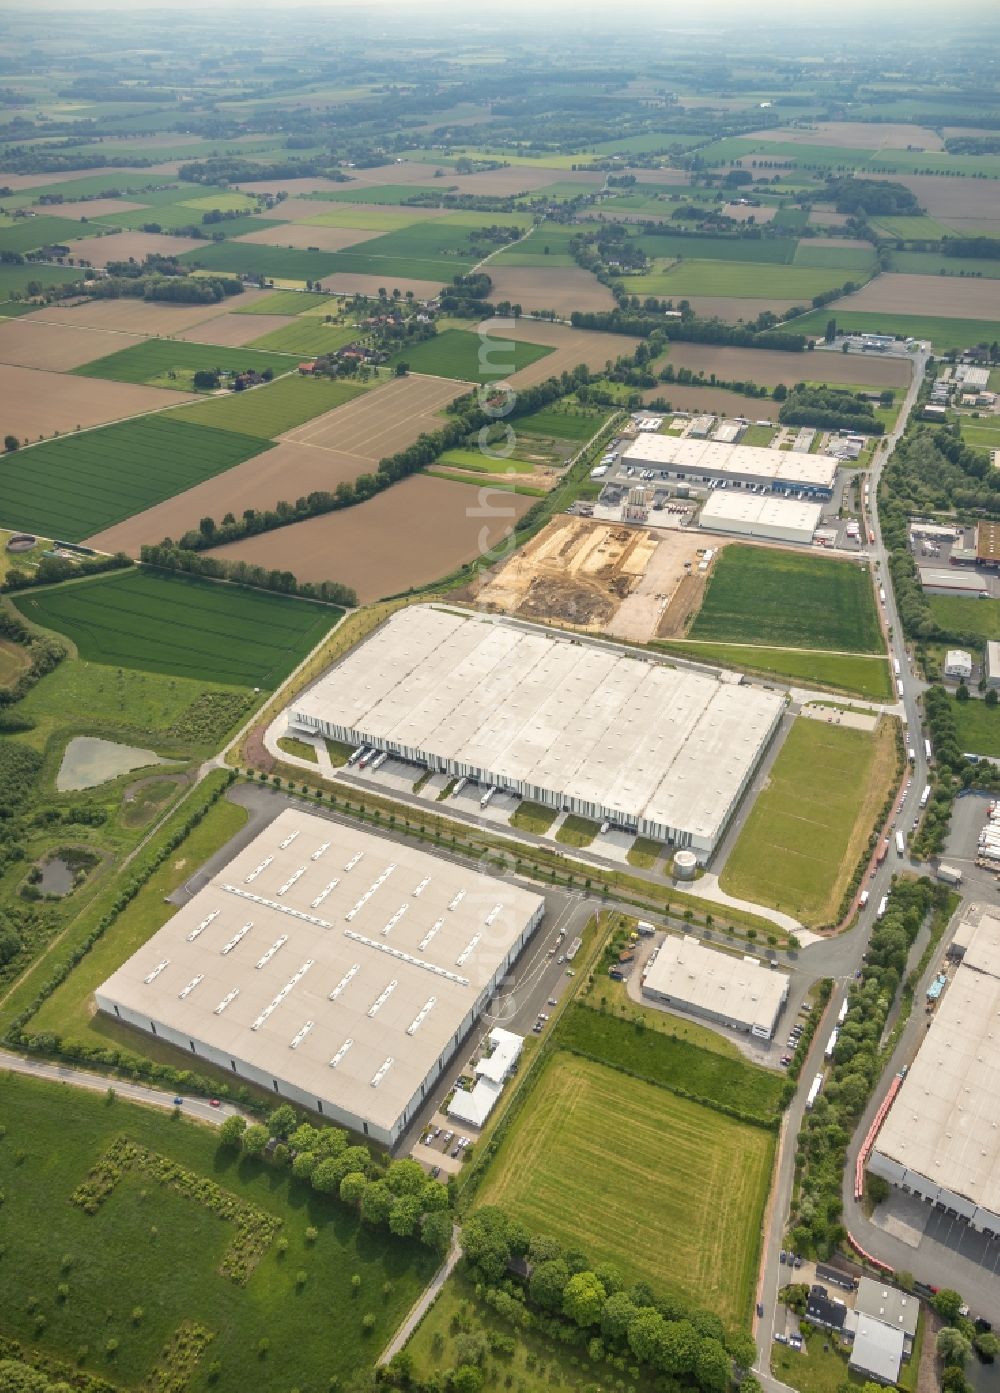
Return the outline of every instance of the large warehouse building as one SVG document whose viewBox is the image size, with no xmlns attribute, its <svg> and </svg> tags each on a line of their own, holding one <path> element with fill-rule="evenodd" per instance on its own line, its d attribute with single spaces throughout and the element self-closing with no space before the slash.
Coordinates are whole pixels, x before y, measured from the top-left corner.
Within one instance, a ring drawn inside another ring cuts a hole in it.
<svg viewBox="0 0 1000 1393">
<path fill-rule="evenodd" d="M 996 1024 L 1000 1009 L 1000 912 L 995 907 L 975 906 L 968 911 L 956 937 L 965 952 L 874 1145 L 868 1169 L 900 1188 L 965 1219 L 974 1229 L 1000 1236 L 1000 1042 Z"/>
<path fill-rule="evenodd" d="M 642 993 L 649 999 L 763 1039 L 771 1039 L 788 995 L 789 985 L 787 974 L 766 967 L 754 956 L 738 957 L 705 947 L 698 938 L 688 935 L 678 937 L 668 935 L 648 963 L 642 978 Z"/>
<path fill-rule="evenodd" d="M 417 764 L 623 828 L 711 856 L 783 715 L 784 697 L 771 691 L 733 684 L 501 618 L 465 615 L 429 605 L 400 611 L 293 703 L 290 722 L 349 744 L 371 746 Z"/>
<path fill-rule="evenodd" d="M 396 1143 L 544 914 L 542 897 L 409 847 L 296 810 L 286 810 L 227 865 L 96 991 L 98 1008 L 220 1067 L 388 1146 Z"/>
<path fill-rule="evenodd" d="M 716 490 L 711 493 L 702 510 L 699 520 L 699 527 L 715 532 L 748 536 L 755 538 L 811 545 L 822 514 L 822 504 L 753 493 Z"/>
<path fill-rule="evenodd" d="M 666 479 L 697 487 L 713 487 L 713 481 L 725 480 L 727 487 L 767 489 L 780 494 L 793 494 L 822 499 L 831 498 L 840 461 L 831 455 L 776 450 L 771 448 L 674 437 L 656 434 L 643 434 L 627 445 L 622 456 L 624 464 L 657 471 Z"/>
</svg>

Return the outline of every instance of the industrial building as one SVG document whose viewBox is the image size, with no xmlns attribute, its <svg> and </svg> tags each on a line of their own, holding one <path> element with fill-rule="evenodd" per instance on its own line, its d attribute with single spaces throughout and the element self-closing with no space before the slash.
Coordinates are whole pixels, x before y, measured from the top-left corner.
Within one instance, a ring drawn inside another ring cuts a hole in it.
<svg viewBox="0 0 1000 1393">
<path fill-rule="evenodd" d="M 903 1336 L 903 1355 L 907 1358 L 911 1354 L 919 1320 L 919 1298 L 884 1282 L 863 1276 L 859 1279 L 853 1308 L 858 1314 L 900 1330 Z"/>
<path fill-rule="evenodd" d="M 879 1133 L 868 1164 L 870 1171 L 906 1191 L 967 1221 L 974 1230 L 1000 1236 L 1000 1045 L 995 1024 L 1000 1008 L 1000 912 L 994 907 L 974 906 L 968 910 L 958 936 L 965 950 L 951 983 L 942 996 L 929 1029 Z"/>
<path fill-rule="evenodd" d="M 898 1378 L 904 1350 L 904 1336 L 902 1330 L 861 1313 L 857 1319 L 849 1363 L 849 1367 L 871 1380 L 888 1385 L 895 1384 Z"/>
<path fill-rule="evenodd" d="M 288 716 L 292 725 L 358 746 L 368 746 L 436 771 L 491 787 L 693 850 L 705 860 L 719 842 L 783 714 L 784 698 L 773 691 L 727 683 L 701 673 L 673 668 L 611 647 L 500 618 L 421 604 L 399 611 L 295 701 Z"/>
<path fill-rule="evenodd" d="M 818 503 L 782 498 L 756 493 L 714 490 L 709 496 L 700 515 L 699 524 L 702 528 L 717 532 L 738 534 L 756 538 L 811 545 L 821 517 L 822 505 Z"/>
<path fill-rule="evenodd" d="M 977 559 L 981 564 L 992 567 L 1000 567 L 1000 523 L 983 521 L 978 524 L 976 530 L 976 545 Z"/>
<path fill-rule="evenodd" d="M 925 592 L 932 595 L 967 595 L 973 597 L 989 597 L 984 578 L 975 574 L 949 567 L 950 568 L 918 568 L 922 587 Z"/>
<path fill-rule="evenodd" d="M 233 858 L 96 992 L 97 1008 L 174 1045 L 197 1061 L 206 1061 L 388 1146 L 395 1145 L 543 916 L 544 900 L 536 894 L 418 850 L 289 808 Z"/>
<path fill-rule="evenodd" d="M 472 1127 L 481 1129 L 499 1098 L 505 1084 L 515 1068 L 523 1047 L 523 1037 L 497 1027 L 491 1030 L 488 1037 L 491 1053 L 482 1057 L 475 1066 L 476 1082 L 471 1089 L 457 1087 L 447 1109 L 448 1115 Z"/>
<path fill-rule="evenodd" d="M 831 455 L 775 450 L 770 448 L 662 435 L 644 435 L 629 443 L 621 458 L 625 465 L 657 471 L 662 478 L 696 487 L 713 487 L 723 480 L 728 488 L 768 489 L 781 494 L 791 493 L 828 500 L 832 494 L 840 461 Z"/>
<path fill-rule="evenodd" d="M 943 671 L 946 677 L 968 680 L 972 677 L 972 656 L 967 650 L 947 650 Z"/>
<path fill-rule="evenodd" d="M 988 641 L 986 645 L 984 671 L 984 676 L 987 688 L 1000 689 L 1000 642 L 994 641 Z"/>
<path fill-rule="evenodd" d="M 763 1039 L 771 1039 L 788 995 L 788 976 L 765 966 L 754 956 L 739 957 L 705 947 L 698 938 L 686 935 L 666 937 L 646 966 L 642 980 L 642 994 L 649 999 Z"/>
</svg>

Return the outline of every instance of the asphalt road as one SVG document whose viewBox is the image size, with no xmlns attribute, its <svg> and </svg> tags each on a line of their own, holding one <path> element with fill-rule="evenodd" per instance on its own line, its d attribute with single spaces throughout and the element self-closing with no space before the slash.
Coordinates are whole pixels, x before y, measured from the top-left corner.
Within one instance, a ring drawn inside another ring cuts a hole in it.
<svg viewBox="0 0 1000 1393">
<path fill-rule="evenodd" d="M 823 1050 L 853 975 L 861 963 L 880 897 L 888 892 L 894 872 L 913 868 L 908 858 L 899 859 L 893 846 L 883 864 L 866 884 L 871 896 L 854 929 L 834 939 L 811 945 L 800 953 L 797 969 L 816 977 L 834 977 L 836 986 L 801 1073 L 799 1089 L 783 1120 L 775 1182 L 764 1233 L 760 1288 L 757 1297 L 764 1310 L 755 1327 L 758 1357 L 754 1371 L 769 1393 L 788 1388 L 770 1373 L 770 1353 L 775 1325 L 778 1289 L 781 1284 L 779 1254 L 787 1221 L 793 1184 L 796 1141 L 805 1111 L 805 1095 L 814 1076 L 822 1066 Z M 903 689 L 902 703 L 915 759 L 910 772 L 910 784 L 899 811 L 896 825 L 908 832 L 918 809 L 920 794 L 927 781 L 927 768 L 917 702 L 924 685 L 910 666 L 894 596 L 876 503 L 881 475 L 913 409 L 926 367 L 927 353 L 913 354 L 914 374 L 895 428 L 886 438 L 886 447 L 876 452 L 869 472 L 871 505 L 865 518 L 876 539 L 869 549 L 876 595 L 881 585 L 887 594 L 883 613 L 889 635 L 889 654 L 899 662 Z M 848 1223 L 852 1226 L 856 1211 L 852 1184 Z M 911 1262 L 908 1267 L 918 1278 L 923 1276 Z M 879 1256 L 876 1239 L 868 1250 Z M 853 1162 L 848 1171 L 853 1181 Z"/>
</svg>

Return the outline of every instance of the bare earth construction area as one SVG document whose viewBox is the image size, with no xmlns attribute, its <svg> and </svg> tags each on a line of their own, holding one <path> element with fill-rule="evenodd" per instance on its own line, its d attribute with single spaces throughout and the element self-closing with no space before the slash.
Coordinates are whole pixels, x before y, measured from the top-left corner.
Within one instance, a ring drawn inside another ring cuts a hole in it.
<svg viewBox="0 0 1000 1393">
<path fill-rule="evenodd" d="M 638 642 L 647 642 L 656 637 L 664 614 L 687 573 L 684 562 L 693 562 L 703 540 L 700 535 L 663 530 L 648 530 L 560 515 L 488 579 L 475 598 L 479 609 L 512 614 L 535 621 L 555 623 Z"/>
</svg>

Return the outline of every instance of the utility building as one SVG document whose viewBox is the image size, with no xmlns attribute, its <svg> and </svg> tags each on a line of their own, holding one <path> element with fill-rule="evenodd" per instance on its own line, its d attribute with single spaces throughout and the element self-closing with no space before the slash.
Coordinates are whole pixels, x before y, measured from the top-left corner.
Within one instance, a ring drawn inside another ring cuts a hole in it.
<svg viewBox="0 0 1000 1393">
<path fill-rule="evenodd" d="M 783 714 L 784 698 L 773 691 L 721 682 L 716 678 L 639 658 L 607 645 L 575 639 L 519 622 L 421 605 L 401 610 L 294 702 L 289 719 L 298 726 L 357 746 L 365 745 L 454 777 L 459 777 L 692 850 L 706 860 L 720 840 Z"/>
<path fill-rule="evenodd" d="M 1000 1235 L 1000 1043 L 995 1026 L 1000 1010 L 1000 914 L 995 907 L 972 906 L 959 930 L 965 952 L 878 1136 L 869 1161 L 869 1170 L 930 1204 L 963 1218 L 977 1231 Z"/>
<path fill-rule="evenodd" d="M 696 937 L 668 935 L 648 963 L 642 978 L 642 993 L 647 998 L 763 1039 L 771 1039 L 788 995 L 788 976 L 766 967 L 754 956 L 739 957 L 707 948 Z"/>
<path fill-rule="evenodd" d="M 401 844 L 295 810 L 286 810 L 228 864 L 96 991 L 98 1008 L 185 1051 L 196 1065 L 202 1059 L 388 1146 L 396 1143 L 544 914 L 541 896 Z"/>
</svg>

